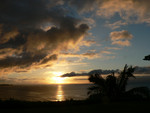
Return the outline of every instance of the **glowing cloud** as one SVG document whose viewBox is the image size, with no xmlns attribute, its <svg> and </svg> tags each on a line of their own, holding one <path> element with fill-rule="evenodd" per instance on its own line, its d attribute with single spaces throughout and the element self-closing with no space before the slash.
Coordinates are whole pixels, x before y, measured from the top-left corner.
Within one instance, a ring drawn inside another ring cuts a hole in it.
<svg viewBox="0 0 150 113">
<path fill-rule="evenodd" d="M 113 45 L 127 46 L 131 46 L 130 45 L 129 39 L 130 41 L 133 37 L 133 35 L 127 31 L 125 30 L 121 30 L 123 31 L 115 31 L 110 33 L 110 37 Z"/>
</svg>

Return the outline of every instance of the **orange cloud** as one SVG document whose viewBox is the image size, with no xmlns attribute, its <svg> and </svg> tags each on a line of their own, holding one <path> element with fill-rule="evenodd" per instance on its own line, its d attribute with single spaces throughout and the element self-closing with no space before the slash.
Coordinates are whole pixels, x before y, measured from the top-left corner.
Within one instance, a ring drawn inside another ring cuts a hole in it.
<svg viewBox="0 0 150 113">
<path fill-rule="evenodd" d="M 91 59 L 101 57 L 97 54 L 99 53 L 91 52 L 86 52 L 88 53 L 77 54 L 67 53 L 61 54 L 61 57 L 70 58 L 68 57 L 73 58 L 80 58 L 81 59 L 86 58 Z"/>
<path fill-rule="evenodd" d="M 130 46 L 132 44 L 127 40 L 123 41 L 119 40 L 121 41 L 113 41 L 112 44 L 115 45 L 126 46 Z"/>
<path fill-rule="evenodd" d="M 81 41 L 80 45 L 83 46 L 92 46 L 90 45 L 97 43 L 93 40 L 85 40 Z"/>
<path fill-rule="evenodd" d="M 130 41 L 133 37 L 133 35 L 127 31 L 125 30 L 121 30 L 123 31 L 115 31 L 110 33 L 110 37 L 113 45 L 127 46 L 131 46 L 130 45 L 129 39 Z"/>
<path fill-rule="evenodd" d="M 75 7 L 78 11 L 79 12 L 81 13 L 93 11 L 93 12 L 95 11 L 97 15 L 103 18 L 110 18 L 114 16 L 116 14 L 118 14 L 122 19 L 126 21 L 125 23 L 116 23 L 114 24 L 118 24 L 117 26 L 111 25 L 114 29 L 119 27 L 121 25 L 119 24 L 124 25 L 126 23 L 150 23 L 150 1 L 148 0 L 83 0 L 79 2 L 80 1 L 74 0 L 70 0 L 69 2 L 71 6 Z"/>
<path fill-rule="evenodd" d="M 127 39 L 128 40 L 133 38 L 133 35 L 128 32 L 129 31 L 123 30 L 121 31 L 115 31 L 110 33 L 111 40 L 114 41 L 118 40 Z"/>
<path fill-rule="evenodd" d="M 97 12 L 98 15 L 104 17 L 109 18 L 113 16 L 117 13 L 119 14 L 121 18 L 129 22 L 136 23 L 142 23 L 147 22 L 145 23 L 150 23 L 150 1 L 148 0 L 104 0 L 103 2 L 99 3 L 99 8 Z"/>
<path fill-rule="evenodd" d="M 117 21 L 113 23 L 111 23 L 107 22 L 105 26 L 111 28 L 112 29 L 116 29 L 121 27 L 119 26 L 125 26 L 129 23 L 125 22 L 124 22 L 120 20 L 118 21 Z"/>
</svg>

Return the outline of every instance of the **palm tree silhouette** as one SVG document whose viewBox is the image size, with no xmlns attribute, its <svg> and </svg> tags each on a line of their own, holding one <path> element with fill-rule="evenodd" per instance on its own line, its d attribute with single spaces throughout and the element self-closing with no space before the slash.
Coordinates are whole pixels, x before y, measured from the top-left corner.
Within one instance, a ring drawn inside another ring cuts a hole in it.
<svg viewBox="0 0 150 113">
<path fill-rule="evenodd" d="M 106 76 L 108 77 L 104 77 L 98 74 L 91 75 L 89 78 L 89 81 L 95 84 L 92 85 L 94 86 L 89 87 L 89 90 L 88 94 L 90 94 L 90 98 L 92 97 L 101 99 L 103 97 L 108 97 L 110 99 L 117 99 L 131 97 L 129 98 L 135 97 L 148 98 L 149 96 L 149 89 L 146 87 L 140 87 L 134 88 L 128 91 L 126 91 L 127 81 L 128 83 L 129 78 L 133 77 L 134 78 L 136 77 L 133 75 L 135 68 L 131 67 L 133 66 L 128 67 L 126 64 L 122 72 L 117 76 L 115 76 L 115 73 L 111 73 L 113 74 Z"/>
<path fill-rule="evenodd" d="M 150 55 L 146 56 L 145 56 L 143 60 L 150 60 Z"/>
</svg>

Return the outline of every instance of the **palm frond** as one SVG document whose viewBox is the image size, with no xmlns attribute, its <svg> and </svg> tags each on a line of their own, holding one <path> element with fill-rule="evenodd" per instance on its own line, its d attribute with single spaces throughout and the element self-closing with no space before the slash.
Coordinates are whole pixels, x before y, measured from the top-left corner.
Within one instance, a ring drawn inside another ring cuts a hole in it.
<svg viewBox="0 0 150 113">
<path fill-rule="evenodd" d="M 117 79 L 117 83 L 119 88 L 121 92 L 125 92 L 125 91 L 127 84 L 128 81 L 130 77 L 134 77 L 135 79 L 135 76 L 133 75 L 135 68 L 131 67 L 133 66 L 128 67 L 127 64 L 126 64 L 123 70 L 120 74 Z"/>
<path fill-rule="evenodd" d="M 129 67 L 128 68 L 127 63 L 124 67 L 123 71 L 116 77 L 113 73 L 105 78 L 99 74 L 95 74 L 90 76 L 89 79 L 90 83 L 91 82 L 95 84 L 91 87 L 89 87 L 89 91 L 88 94 L 93 97 L 94 96 L 99 96 L 100 98 L 104 97 L 108 97 L 110 99 L 122 98 L 127 99 L 145 99 L 149 98 L 150 94 L 150 92 L 149 88 L 145 87 L 140 87 L 134 88 L 128 91 L 126 91 L 126 88 L 128 81 L 130 78 L 131 77 L 135 78 L 134 73 L 135 68 L 131 66 Z"/>
<path fill-rule="evenodd" d="M 93 74 L 95 75 L 91 75 L 89 78 L 89 81 L 94 83 L 95 84 L 99 85 L 100 86 L 105 87 L 105 80 L 102 76 L 98 74 Z"/>
</svg>

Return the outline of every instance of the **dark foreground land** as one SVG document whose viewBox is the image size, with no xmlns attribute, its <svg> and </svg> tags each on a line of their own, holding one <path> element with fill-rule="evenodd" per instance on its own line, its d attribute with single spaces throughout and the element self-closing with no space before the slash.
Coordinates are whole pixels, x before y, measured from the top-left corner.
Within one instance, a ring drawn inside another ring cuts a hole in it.
<svg viewBox="0 0 150 113">
<path fill-rule="evenodd" d="M 8 100 L 6 101 L 0 101 L 0 113 L 150 113 L 150 101 L 139 101 L 121 102 L 111 102 L 101 103 L 97 102 L 81 101 L 73 101 L 75 100 L 60 102 L 34 102 L 20 101 L 12 100 Z"/>
</svg>

